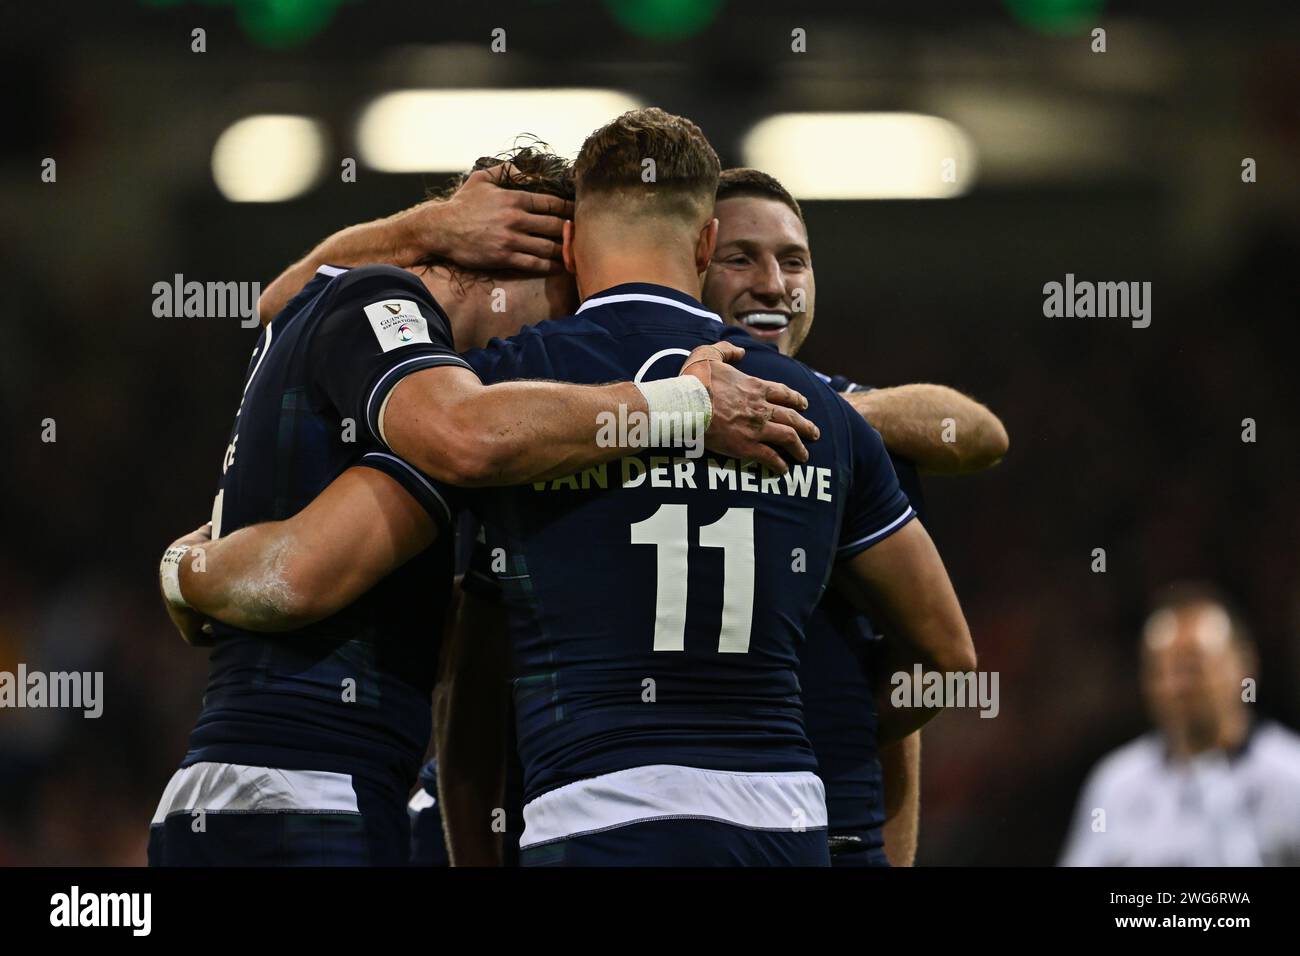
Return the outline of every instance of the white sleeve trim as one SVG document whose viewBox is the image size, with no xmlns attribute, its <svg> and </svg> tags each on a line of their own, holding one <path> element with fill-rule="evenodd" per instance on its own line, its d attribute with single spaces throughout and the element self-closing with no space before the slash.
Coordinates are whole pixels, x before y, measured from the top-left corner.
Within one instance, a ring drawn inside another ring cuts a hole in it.
<svg viewBox="0 0 1300 956">
<path fill-rule="evenodd" d="M 909 505 L 901 515 L 877 531 L 853 542 L 843 545 L 837 549 L 837 553 L 845 551 L 871 542 L 881 537 L 904 522 L 915 514 L 913 508 Z"/>
<path fill-rule="evenodd" d="M 377 457 L 391 461 L 401 466 L 417 479 L 441 506 L 449 522 L 452 518 L 451 508 L 429 480 L 410 464 L 397 456 L 381 452 L 369 452 L 362 458 Z"/>
<path fill-rule="evenodd" d="M 439 353 L 419 355 L 396 364 L 383 373 L 372 389 L 365 405 L 367 424 L 375 438 L 389 448 L 388 444 L 384 436 L 383 417 L 389 397 L 396 384 L 409 374 L 429 368 L 445 365 L 453 365 L 474 371 L 465 360 L 454 354 Z M 372 419 L 370 412 L 380 388 L 384 388 L 384 397 L 376 416 Z M 423 363 L 420 368 L 398 375 L 394 375 L 398 370 L 416 363 Z"/>
</svg>

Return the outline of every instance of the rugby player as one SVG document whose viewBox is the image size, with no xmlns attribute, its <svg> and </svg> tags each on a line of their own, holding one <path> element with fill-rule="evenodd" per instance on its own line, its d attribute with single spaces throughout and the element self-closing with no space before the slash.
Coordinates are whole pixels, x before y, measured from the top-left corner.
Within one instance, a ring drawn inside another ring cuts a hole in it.
<svg viewBox="0 0 1300 956">
<path fill-rule="evenodd" d="M 875 715 L 868 676 L 873 634 L 869 623 L 831 595 L 814 617 L 814 632 L 836 632 L 836 639 L 809 644 L 800 674 L 809 731 L 827 788 L 835 864 L 882 863 L 881 838 L 894 864 L 909 864 L 914 857 L 919 793 L 919 739 L 914 735 L 875 751 Z M 734 169 L 722 173 L 714 212 L 720 223 L 719 247 L 707 272 L 703 300 L 730 324 L 741 325 L 793 356 L 810 330 L 815 312 L 815 285 L 806 227 L 799 205 L 775 179 L 756 170 Z M 905 491 L 918 511 L 923 510 L 918 474 L 964 474 L 988 468 L 1005 454 L 1008 438 L 999 420 L 982 405 L 946 386 L 920 384 L 868 390 L 840 376 L 824 377 L 881 432 Z M 296 268 L 300 272 L 323 260 L 379 258 L 418 245 L 408 212 L 347 229 L 326 240 Z M 269 288 L 262 304 L 294 289 L 295 273 L 291 269 Z M 424 787 L 412 803 L 426 805 L 433 791 L 434 768 L 430 762 Z M 952 420 L 956 440 L 940 440 L 937 422 Z M 478 720 L 486 723 L 492 716 L 482 693 L 477 693 Z M 505 333 L 519 324 L 514 318 L 502 316 Z M 416 261 L 419 252 L 406 252 L 407 261 Z"/>
<path fill-rule="evenodd" d="M 758 774 L 768 760 L 785 767 L 797 762 L 789 752 L 778 758 L 746 733 L 726 726 L 728 717 L 742 716 L 741 687 L 763 699 L 755 684 L 735 678 L 746 669 L 708 652 L 707 624 L 693 631 L 687 603 L 710 608 L 710 601 L 677 593 L 657 597 L 654 633 L 671 646 L 688 652 L 681 670 L 639 647 L 631 635 L 642 634 L 642 644 L 650 643 L 644 620 L 631 619 L 626 607 L 646 604 L 646 595 L 634 600 L 624 579 L 630 569 L 681 586 L 684 570 L 666 562 L 646 568 L 644 558 L 629 555 L 637 549 L 610 537 L 620 518 L 645 513 L 653 501 L 696 498 L 688 474 L 677 475 L 678 462 L 656 474 L 651 460 L 650 489 L 643 490 L 634 465 L 622 478 L 649 501 L 638 504 L 636 495 L 588 497 L 587 475 L 580 486 L 554 482 L 528 492 L 509 492 L 525 499 L 485 509 L 491 546 L 495 529 L 511 567 L 500 581 L 512 617 L 515 659 L 515 698 L 525 777 L 524 863 L 701 862 L 811 862 L 809 843 L 789 843 L 790 834 L 762 810 L 784 798 L 799 806 L 799 798 L 781 787 L 796 787 L 797 773 Z M 566 237 L 566 257 L 577 273 L 580 290 L 605 289 L 585 298 L 582 315 L 537 327 L 486 351 L 494 362 L 502 351 L 515 367 L 565 377 L 593 373 L 565 349 L 597 353 L 601 331 L 622 341 L 635 340 L 639 331 L 649 341 L 635 352 L 653 358 L 655 341 L 649 331 L 665 320 L 655 315 L 650 299 L 665 299 L 669 290 L 694 287 L 685 277 L 692 266 L 671 259 L 673 215 L 637 192 L 629 171 L 633 156 L 658 155 L 643 139 L 650 136 L 633 117 L 630 130 L 609 129 L 590 138 L 583 154 L 597 183 L 584 201 L 582 157 L 578 164 L 579 192 L 575 242 Z M 769 551 L 774 565 L 749 572 L 758 583 L 747 594 L 756 633 L 764 635 L 767 655 L 777 647 L 789 654 L 798 644 L 774 622 L 804 621 L 812 606 L 799 604 L 808 594 L 783 583 L 779 544 Z M 619 688 L 629 688 L 633 673 L 650 674 L 662 668 L 677 695 L 675 708 L 656 697 L 657 706 L 646 707 L 644 699 L 618 699 Z M 545 555 L 551 534 L 573 537 L 574 528 L 584 528 L 581 540 L 606 541 L 591 561 L 559 552 L 563 536 L 552 540 L 555 570 L 527 553 L 530 547 Z M 745 775 L 745 768 L 754 768 L 746 784 L 773 789 L 728 807 L 728 787 L 704 771 L 723 769 Z M 703 318 L 677 318 L 678 335 L 720 333 L 707 309 Z M 725 739 L 729 753 L 713 753 L 722 747 L 689 743 L 693 719 Z M 704 208 L 686 205 L 687 227 L 675 242 L 678 248 L 709 215 L 711 192 Z M 750 720 L 752 734 L 774 739 L 791 729 L 770 717 Z M 755 537 L 781 523 L 760 507 L 753 516 Z M 672 795 L 689 792 L 717 798 L 707 811 L 696 802 L 673 803 Z M 677 278 L 648 288 L 639 283 L 618 284 L 615 280 L 657 274 Z M 691 571 L 689 594 L 696 594 L 697 579 L 723 586 L 714 573 Z M 620 767 L 637 756 L 673 758 L 662 765 Z M 456 804 L 444 805 L 457 858 Z M 661 162 L 658 203 L 683 202 L 665 190 Z M 678 643 L 660 630 L 677 626 L 678 615 L 686 636 Z M 483 646 L 481 629 L 474 628 L 460 644 Z M 700 310 L 693 300 L 678 300 L 687 317 Z M 626 555 L 627 568 L 607 562 L 609 553 Z M 601 185 L 607 175 L 628 176 L 619 186 Z M 673 554 L 686 555 L 688 543 L 672 539 Z M 765 838 L 743 828 L 771 826 Z M 694 267 L 707 264 L 697 245 Z M 481 836 L 487 827 L 471 822 L 468 828 Z M 825 834 L 819 830 L 816 841 L 825 855 Z M 720 505 L 710 501 L 703 509 L 712 516 Z M 916 594 L 918 612 L 930 598 Z M 631 134 L 632 142 L 618 143 L 618 133 Z M 502 528 L 493 513 L 510 515 Z M 461 693 L 456 696 L 473 701 L 482 695 Z M 644 532 L 658 541 L 661 528 Z M 615 140 L 602 151 L 602 135 Z M 705 646 L 690 647 L 693 633 Z M 874 571 L 888 580 L 889 568 Z M 701 702 L 707 694 L 717 710 Z M 589 605 L 582 615 L 572 609 Z M 608 801 L 607 817 L 599 808 Z"/>
<path fill-rule="evenodd" d="M 405 802 L 429 736 L 429 701 L 451 581 L 450 535 L 453 507 L 439 481 L 467 485 L 536 480 L 607 462 L 621 453 L 600 443 L 601 414 L 693 415 L 707 444 L 721 453 L 768 460 L 778 472 L 788 467 L 764 439 L 805 461 L 800 433 L 812 438 L 816 428 L 777 402 L 802 406 L 804 399 L 784 385 L 757 381 L 723 364 L 743 351 L 724 342 L 687 358 L 682 375 L 665 382 L 582 387 L 551 382 L 521 382 L 485 387 L 452 347 L 452 324 L 471 330 L 491 290 L 471 288 L 451 296 L 441 273 L 376 266 L 349 270 L 324 266 L 264 329 L 250 363 L 209 526 L 170 547 L 159 570 L 169 610 L 184 633 L 194 636 L 197 620 L 187 603 L 213 614 L 211 676 L 188 752 L 164 793 L 151 827 L 150 861 L 157 864 L 402 864 L 410 851 Z M 305 593 L 296 585 L 326 554 L 312 537 L 312 515 L 332 508 L 344 515 L 380 516 L 375 523 L 330 526 L 345 535 L 350 560 L 334 568 L 327 585 Z M 258 527 L 295 533 L 293 561 L 285 561 L 283 543 L 251 569 L 238 560 L 259 537 Z M 553 308 L 545 275 L 514 279 L 515 298 L 544 319 Z M 206 601 L 207 561 L 245 574 L 226 603 Z M 450 321 L 429 290 L 438 287 L 454 313 Z M 268 639 L 267 629 L 294 632 Z"/>
<path fill-rule="evenodd" d="M 823 428 L 809 462 L 785 480 L 728 459 L 633 455 L 612 466 L 486 495 L 480 505 L 492 542 L 504 542 L 512 572 L 504 577 L 513 635 L 520 742 L 526 768 L 526 863 L 827 862 L 824 797 L 801 725 L 794 669 L 798 642 L 839 552 L 843 586 L 860 606 L 870 593 L 896 623 L 890 637 L 903 656 L 946 671 L 974 667 L 969 635 L 936 552 L 902 496 L 876 434 L 809 371 L 758 345 L 744 361 L 810 389 L 809 416 Z M 698 342 L 723 342 L 735 335 L 693 297 L 717 235 L 711 212 L 718 171 L 716 156 L 693 124 L 654 110 L 631 113 L 590 137 L 578 162 L 578 218 L 565 232 L 565 257 L 587 299 L 578 315 L 541 325 L 469 357 L 486 380 L 524 376 L 605 382 L 620 367 L 644 380 L 667 372 L 665 362 Z M 649 191 L 639 181 L 642 155 L 658 157 L 658 180 Z M 917 726 L 933 714 L 917 711 L 910 719 Z"/>
<path fill-rule="evenodd" d="M 872 625 L 835 594 L 829 594 L 814 614 L 799 671 L 807 729 L 827 791 L 832 862 L 836 865 L 910 865 L 915 854 L 919 808 L 919 733 L 877 749 L 872 649 L 877 646 Z M 714 211 L 719 223 L 718 245 L 705 277 L 702 301 L 729 324 L 740 326 L 789 355 L 796 355 L 812 328 L 815 315 L 816 284 L 807 225 L 798 202 L 775 178 L 755 169 L 739 168 L 722 171 Z M 912 384 L 880 389 L 865 388 L 840 375 L 822 377 L 880 432 L 902 486 L 915 510 L 925 516 L 918 474 L 967 474 L 993 466 L 1005 453 L 1009 442 L 1001 421 L 983 405 L 944 385 Z M 942 441 L 943 420 L 951 420 L 954 441 Z"/>
</svg>

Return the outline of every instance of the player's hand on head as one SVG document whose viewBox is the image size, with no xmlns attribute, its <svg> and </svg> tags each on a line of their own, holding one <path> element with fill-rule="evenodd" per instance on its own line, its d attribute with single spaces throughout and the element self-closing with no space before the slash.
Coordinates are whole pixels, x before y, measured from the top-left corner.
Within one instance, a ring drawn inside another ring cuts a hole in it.
<svg viewBox="0 0 1300 956">
<path fill-rule="evenodd" d="M 779 451 L 799 462 L 807 462 L 809 455 L 803 442 L 819 438 L 818 427 L 798 413 L 808 407 L 806 397 L 788 386 L 747 375 L 731 365 L 744 356 L 744 350 L 727 341 L 697 348 L 688 356 L 680 374 L 696 376 L 709 390 L 714 411 L 705 437 L 706 447 L 720 454 L 757 462 L 782 475 L 789 470 Z"/>
<path fill-rule="evenodd" d="M 430 233 L 427 249 L 442 249 L 452 261 L 466 268 L 518 271 L 543 274 L 562 272 L 564 268 L 561 254 L 563 222 L 573 217 L 573 203 L 553 196 L 503 187 L 498 184 L 516 174 L 515 167 L 508 163 L 472 173 L 457 191 L 445 202 L 416 207 L 413 214 L 425 210 Z"/>
</svg>

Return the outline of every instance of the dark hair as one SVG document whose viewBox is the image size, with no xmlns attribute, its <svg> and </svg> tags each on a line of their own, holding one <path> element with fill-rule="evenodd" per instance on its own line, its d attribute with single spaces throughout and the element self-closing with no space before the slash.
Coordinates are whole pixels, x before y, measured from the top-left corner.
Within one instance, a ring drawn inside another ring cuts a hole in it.
<svg viewBox="0 0 1300 956">
<path fill-rule="evenodd" d="M 720 201 L 731 198 L 744 197 L 755 197 L 771 199 L 782 203 L 792 210 L 803 224 L 804 220 L 802 211 L 796 200 L 775 177 L 756 169 L 743 167 L 723 170 L 720 175 L 715 200 Z"/>
<path fill-rule="evenodd" d="M 655 107 L 628 111 L 587 137 L 573 167 L 579 197 L 603 193 L 617 193 L 621 200 L 650 204 L 658 211 L 685 217 L 706 214 L 712 208 L 720 171 L 720 162 L 714 149 L 695 123 Z M 645 160 L 653 160 L 653 179 L 644 179 Z"/>
<path fill-rule="evenodd" d="M 549 144 L 530 137 L 520 137 L 531 140 L 525 145 L 520 145 L 496 155 L 479 158 L 470 169 L 454 177 L 441 189 L 430 192 L 428 198 L 445 200 L 451 197 L 475 171 L 493 168 L 508 163 L 515 169 L 498 184 L 504 188 L 545 194 L 572 201 L 574 197 L 573 165 L 566 159 L 550 151 Z"/>
<path fill-rule="evenodd" d="M 430 191 L 427 199 L 445 201 L 461 188 L 474 172 L 493 168 L 509 163 L 512 168 L 497 184 L 503 188 L 548 195 L 571 201 L 574 197 L 573 166 L 568 160 L 550 151 L 549 144 L 527 136 L 529 142 L 493 156 L 479 158 L 471 169 L 457 175 L 440 189 Z M 415 265 L 427 268 L 442 266 L 462 277 L 469 272 L 441 255 L 429 254 L 416 261 Z"/>
</svg>

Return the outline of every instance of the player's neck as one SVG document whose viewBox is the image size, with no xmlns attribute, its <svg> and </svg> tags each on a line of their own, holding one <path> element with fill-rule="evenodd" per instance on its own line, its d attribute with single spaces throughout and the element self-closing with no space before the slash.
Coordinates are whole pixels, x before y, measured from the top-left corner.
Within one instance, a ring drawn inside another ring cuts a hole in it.
<svg viewBox="0 0 1300 956">
<path fill-rule="evenodd" d="M 1223 715 L 1221 719 L 1211 724 L 1186 727 L 1168 735 L 1170 753 L 1177 760 L 1186 760 L 1206 752 L 1214 750 L 1230 753 L 1234 752 L 1242 746 L 1249 731 L 1249 715 L 1239 709 L 1233 709 Z"/>
<path fill-rule="evenodd" d="M 658 285 L 684 293 L 698 299 L 701 294 L 701 279 L 692 258 L 669 255 L 659 251 L 620 251 L 613 253 L 607 253 L 593 257 L 589 262 L 580 260 L 577 277 L 581 297 L 585 299 L 619 285 L 630 283 L 646 283 Z"/>
</svg>

